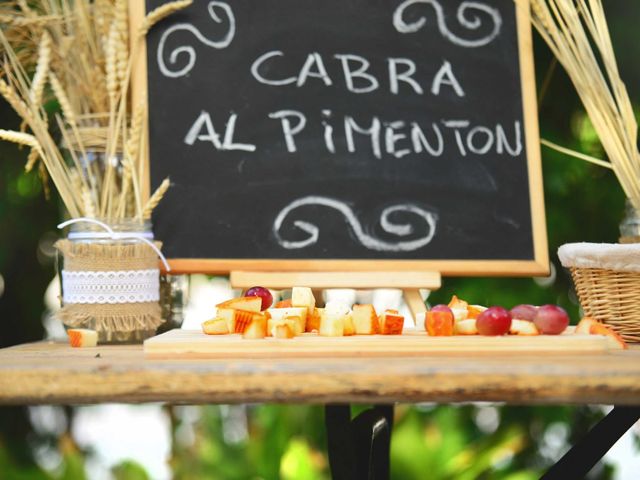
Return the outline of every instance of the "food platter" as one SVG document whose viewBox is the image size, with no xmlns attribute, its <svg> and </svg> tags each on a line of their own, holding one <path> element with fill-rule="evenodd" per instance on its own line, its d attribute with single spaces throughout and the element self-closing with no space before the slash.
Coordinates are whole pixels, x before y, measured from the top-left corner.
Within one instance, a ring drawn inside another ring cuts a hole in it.
<svg viewBox="0 0 640 480">
<path fill-rule="evenodd" d="M 621 348 L 610 336 L 575 334 L 571 326 L 563 335 L 516 336 L 458 336 L 438 337 L 428 336 L 424 331 L 406 330 L 400 335 L 357 335 L 346 337 L 324 337 L 314 333 L 304 333 L 291 339 L 281 339 L 270 337 L 262 339 L 244 339 L 241 334 L 217 335 L 205 335 L 199 330 L 172 330 L 147 340 L 143 345 L 146 358 L 224 359 L 273 358 L 290 357 L 309 358 L 405 356 L 409 357 L 459 355 L 473 356 L 493 354 L 518 355 L 548 353 L 574 355 L 602 353 L 617 351 Z"/>
</svg>

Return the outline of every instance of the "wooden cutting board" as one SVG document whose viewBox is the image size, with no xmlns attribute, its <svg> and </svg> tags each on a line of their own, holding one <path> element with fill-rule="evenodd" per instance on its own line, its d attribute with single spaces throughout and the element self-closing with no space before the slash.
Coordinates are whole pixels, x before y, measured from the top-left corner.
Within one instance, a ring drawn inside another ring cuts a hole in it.
<svg viewBox="0 0 640 480">
<path fill-rule="evenodd" d="M 604 353 L 621 348 L 608 337 L 596 335 L 575 335 L 572 329 L 562 335 L 552 336 L 508 336 L 496 337 L 474 336 L 430 337 L 423 332 L 407 331 L 401 335 L 388 336 L 378 335 L 373 336 L 321 337 L 314 333 L 308 333 L 289 340 L 271 338 L 252 340 L 243 339 L 240 334 L 228 335 L 206 335 L 199 330 L 185 330 L 175 329 L 144 341 L 145 356 L 155 358 L 225 358 L 306 357 L 333 357 L 430 356 L 460 354 L 515 354 L 530 353 L 583 354 Z"/>
</svg>

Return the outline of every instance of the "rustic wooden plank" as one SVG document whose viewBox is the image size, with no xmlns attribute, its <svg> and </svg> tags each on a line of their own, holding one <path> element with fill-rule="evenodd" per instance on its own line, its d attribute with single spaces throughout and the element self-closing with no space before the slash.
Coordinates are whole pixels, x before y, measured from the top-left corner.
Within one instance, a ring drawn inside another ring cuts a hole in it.
<svg viewBox="0 0 640 480">
<path fill-rule="evenodd" d="M 484 275 L 513 277 L 518 276 L 544 276 L 549 274 L 549 266 L 547 253 L 540 251 L 541 260 L 476 260 L 472 261 L 454 260 L 377 260 L 373 262 L 369 260 L 352 260 L 330 259 L 317 260 L 309 259 L 262 259 L 258 258 L 242 259 L 212 259 L 190 258 L 174 258 L 168 260 L 173 274 L 196 273 L 219 274 L 227 274 L 232 271 L 358 271 L 432 271 L 439 272 L 444 276 L 479 276 Z M 538 248 L 538 235 L 534 241 L 534 248 Z M 544 216 L 543 212 L 536 215 L 536 221 Z"/>
<path fill-rule="evenodd" d="M 409 330 L 400 335 L 360 335 L 345 337 L 325 337 L 312 333 L 306 333 L 292 339 L 269 338 L 256 340 L 243 339 L 240 334 L 226 335 L 205 335 L 199 330 L 182 330 L 176 329 L 147 340 L 144 344 L 145 355 L 150 358 L 178 359 L 221 358 L 229 359 L 287 357 L 297 358 L 312 357 L 320 358 L 349 357 L 365 357 L 370 358 L 394 356 L 413 357 L 473 354 L 485 356 L 490 355 L 531 353 L 544 354 L 552 353 L 557 355 L 606 353 L 610 350 L 620 348 L 618 344 L 609 337 L 594 335 L 577 335 L 571 334 L 552 336 L 502 336 L 498 337 L 482 336 L 465 336 L 431 337 L 422 332 Z"/>
<path fill-rule="evenodd" d="M 144 358 L 142 346 L 104 346 L 73 350 L 65 344 L 40 342 L 0 350 L 0 404 L 40 404 L 159 401 L 177 403 L 298 402 L 311 403 L 346 402 L 376 403 L 387 402 L 418 402 L 501 401 L 516 404 L 598 403 L 640 405 L 640 347 L 604 354 L 577 355 L 531 354 L 500 355 L 448 355 L 425 357 L 294 359 L 273 358 L 269 359 L 157 360 Z"/>
<path fill-rule="evenodd" d="M 434 290 L 441 287 L 441 277 L 438 272 L 426 271 L 407 271 L 353 272 L 347 271 L 309 272 L 305 271 L 295 272 L 276 271 L 272 272 L 250 271 L 231 271 L 230 276 L 230 283 L 233 288 L 249 288 L 255 285 L 260 285 L 271 288 L 290 288 L 294 286 L 317 288 L 359 288 L 363 289 L 378 288 L 411 288 L 415 289 L 422 288 Z"/>
<path fill-rule="evenodd" d="M 533 38 L 531 32 L 532 27 L 528 5 L 516 2 L 516 17 L 518 29 L 518 36 L 520 67 L 521 76 L 523 116 L 528 127 L 525 141 L 528 161 L 527 167 L 528 171 L 529 187 L 531 194 L 531 216 L 534 246 L 534 258 L 540 269 L 546 270 L 546 272 L 536 274 L 544 276 L 549 274 L 549 262 L 545 214 L 541 155 L 539 139 L 538 116 L 538 107 L 536 95 L 535 73 L 533 53 Z"/>
</svg>

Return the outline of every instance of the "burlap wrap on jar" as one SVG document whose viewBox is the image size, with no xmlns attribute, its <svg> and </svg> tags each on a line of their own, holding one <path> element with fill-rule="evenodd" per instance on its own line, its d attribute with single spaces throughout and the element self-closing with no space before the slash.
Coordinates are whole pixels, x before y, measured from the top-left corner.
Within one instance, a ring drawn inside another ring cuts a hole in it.
<svg viewBox="0 0 640 480">
<path fill-rule="evenodd" d="M 159 301 L 159 282 L 158 253 L 146 243 L 125 243 L 116 241 L 107 243 L 76 242 L 66 239 L 57 241 L 55 246 L 64 255 L 64 266 L 61 274 L 62 286 L 62 308 L 57 315 L 68 328 L 85 328 L 97 330 L 99 342 L 138 342 L 155 334 L 157 328 L 163 323 Z M 162 243 L 155 242 L 159 249 Z"/>
</svg>

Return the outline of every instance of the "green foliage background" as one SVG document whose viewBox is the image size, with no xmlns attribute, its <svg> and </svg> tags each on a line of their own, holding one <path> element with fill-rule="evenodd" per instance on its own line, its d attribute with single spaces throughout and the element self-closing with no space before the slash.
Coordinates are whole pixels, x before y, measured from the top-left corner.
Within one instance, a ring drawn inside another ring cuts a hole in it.
<svg viewBox="0 0 640 480">
<path fill-rule="evenodd" d="M 561 406 L 549 407 L 465 405 L 449 406 L 423 405 L 409 406 L 398 405 L 392 447 L 392 476 L 396 479 L 483 479 L 534 480 L 551 464 L 545 432 L 560 431 L 566 437 L 555 456 L 586 431 L 602 415 L 597 408 Z M 322 406 L 260 405 L 246 408 L 248 437 L 232 440 L 224 436 L 226 406 L 202 406 L 191 443 L 180 442 L 176 434 L 184 421 L 178 407 L 164 407 L 171 420 L 174 441 L 170 463 L 175 479 L 323 479 L 329 477 Z M 556 248 L 563 243 L 574 241 L 616 242 L 625 199 L 612 173 L 543 148 L 544 187 L 550 255 L 556 271 L 554 280 L 518 278 L 446 278 L 443 288 L 428 299 L 433 303 L 446 303 L 453 293 L 479 304 L 511 306 L 520 303 L 557 303 L 569 310 L 574 321 L 580 317 L 570 279 L 557 262 Z M 50 256 L 45 255 L 61 212 L 55 200 L 45 201 L 37 175 L 22 175 L 26 152 L 0 142 L 0 272 L 6 286 L 0 296 L 0 347 L 43 339 L 43 293 L 54 272 Z M 53 437 L 36 433 L 23 407 L 0 407 L 0 479 L 85 479 L 84 465 L 90 452 L 81 452 L 69 432 L 74 410 L 66 407 L 67 431 Z M 601 157 L 605 157 L 561 67 L 554 68 L 548 49 L 536 38 L 535 50 L 540 98 L 540 124 L 543 138 Z M 639 47 L 637 21 L 640 16 L 640 3 L 623 0 L 609 0 L 605 6 L 622 73 L 636 106 L 640 89 Z M 46 471 L 34 461 L 34 450 L 44 444 L 61 455 L 61 464 L 53 471 Z M 150 478 L 141 466 L 130 460 L 115 467 L 112 475 L 119 480 L 139 480 Z M 0 126 L 17 129 L 19 123 L 6 104 L 0 104 Z M 600 464 L 591 473 L 591 478 L 613 478 L 612 468 Z M 491 429 L 478 420 L 488 410 L 495 419 Z"/>
</svg>

